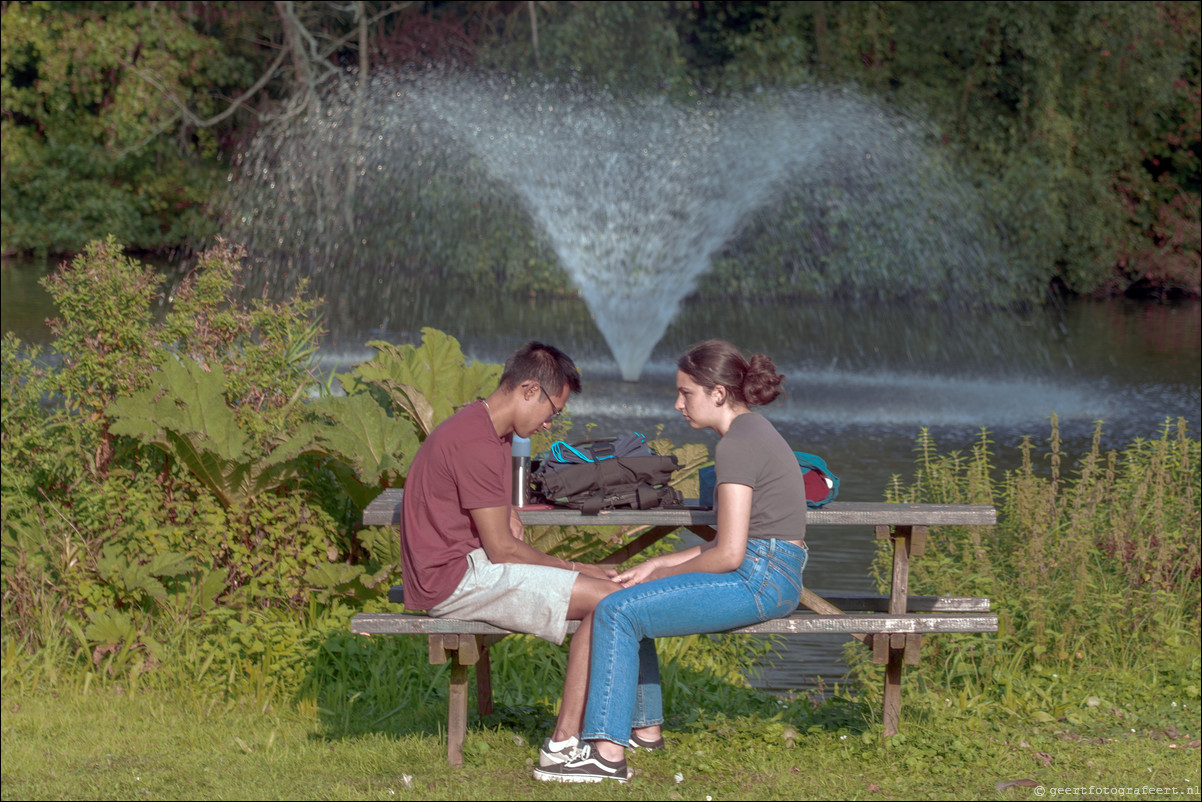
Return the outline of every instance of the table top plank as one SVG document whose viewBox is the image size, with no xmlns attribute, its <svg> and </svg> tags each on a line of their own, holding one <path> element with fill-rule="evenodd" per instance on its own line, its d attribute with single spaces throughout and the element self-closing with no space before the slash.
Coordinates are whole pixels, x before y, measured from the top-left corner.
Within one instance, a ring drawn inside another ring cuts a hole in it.
<svg viewBox="0 0 1202 802">
<path fill-rule="evenodd" d="M 726 631 L 730 634 L 865 634 L 874 633 L 907 634 L 911 633 L 930 634 L 945 632 L 997 632 L 999 617 L 995 614 L 966 614 L 894 615 L 866 614 L 823 615 L 796 613 L 789 616 Z M 485 623 L 396 613 L 360 613 L 353 617 L 350 626 L 352 632 L 364 635 L 426 634 L 452 634 L 505 635 L 511 632 Z M 569 621 L 568 631 L 573 632 L 579 627 L 579 621 Z"/>
<path fill-rule="evenodd" d="M 880 502 L 841 502 L 835 501 L 820 509 L 807 511 L 807 526 L 850 525 L 932 526 L 943 525 L 994 525 L 998 519 L 995 507 L 985 505 L 899 504 Z M 541 509 L 519 509 L 519 515 L 526 526 L 546 525 L 641 526 L 714 527 L 717 522 L 717 514 L 710 508 L 684 507 L 646 510 L 613 510 L 594 515 L 586 515 L 579 511 L 565 508 Z M 399 526 L 403 489 L 393 488 L 384 491 L 364 509 L 363 525 Z"/>
<path fill-rule="evenodd" d="M 987 613 L 991 611 L 991 599 L 979 597 L 942 596 L 908 596 L 905 610 L 910 613 Z M 890 600 L 888 596 L 857 594 L 832 594 L 820 596 L 821 600 L 844 612 L 867 612 L 888 613 Z M 390 603 L 403 606 L 404 602 L 402 585 L 392 585 L 388 593 L 388 599 Z M 808 612 L 803 605 L 799 605 L 796 614 Z"/>
</svg>

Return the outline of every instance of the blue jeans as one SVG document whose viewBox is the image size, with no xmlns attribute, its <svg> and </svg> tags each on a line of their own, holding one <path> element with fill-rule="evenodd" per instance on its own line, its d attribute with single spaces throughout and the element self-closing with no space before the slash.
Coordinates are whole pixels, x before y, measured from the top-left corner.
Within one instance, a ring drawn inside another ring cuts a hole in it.
<svg viewBox="0 0 1202 802">
<path fill-rule="evenodd" d="M 588 699 L 582 737 L 589 740 L 603 739 L 624 745 L 629 741 L 631 729 L 663 722 L 658 667 L 653 638 L 726 631 L 789 614 L 798 604 L 808 551 L 781 540 L 749 539 L 743 563 L 734 571 L 722 574 L 688 573 L 649 582 L 618 591 L 604 598 L 594 610 Z"/>
</svg>

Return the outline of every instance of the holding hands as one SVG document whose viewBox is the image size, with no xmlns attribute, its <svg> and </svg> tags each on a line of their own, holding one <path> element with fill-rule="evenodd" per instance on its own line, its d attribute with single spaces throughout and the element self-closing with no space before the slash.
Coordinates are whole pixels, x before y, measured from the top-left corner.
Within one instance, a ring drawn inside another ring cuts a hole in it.
<svg viewBox="0 0 1202 802">
<path fill-rule="evenodd" d="M 695 547 L 680 551 L 653 557 L 617 575 L 615 580 L 624 586 L 629 587 L 695 569 L 694 560 L 705 550 L 709 548 L 708 543 L 705 548 Z"/>
<path fill-rule="evenodd" d="M 629 569 L 616 576 L 616 581 L 627 587 L 636 585 L 659 578 L 659 562 L 657 558 L 652 558 Z"/>
</svg>

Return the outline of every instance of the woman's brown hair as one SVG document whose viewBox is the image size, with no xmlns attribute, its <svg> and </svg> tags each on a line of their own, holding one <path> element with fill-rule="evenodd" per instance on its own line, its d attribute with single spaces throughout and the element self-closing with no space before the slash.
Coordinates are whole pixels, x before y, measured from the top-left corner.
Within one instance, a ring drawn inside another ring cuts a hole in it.
<svg viewBox="0 0 1202 802">
<path fill-rule="evenodd" d="M 747 359 L 735 345 L 722 340 L 709 340 L 693 346 L 678 360 L 678 367 L 700 386 L 709 391 L 718 386 L 725 387 L 729 395 L 738 401 L 751 406 L 764 405 L 776 399 L 781 393 L 785 377 L 777 372 L 776 366 L 768 356 L 758 352 Z"/>
</svg>

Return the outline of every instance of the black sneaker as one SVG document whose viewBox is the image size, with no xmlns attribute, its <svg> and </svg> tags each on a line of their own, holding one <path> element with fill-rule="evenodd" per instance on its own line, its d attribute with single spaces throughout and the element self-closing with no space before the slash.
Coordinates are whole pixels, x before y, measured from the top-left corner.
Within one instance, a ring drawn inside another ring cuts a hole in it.
<svg viewBox="0 0 1202 802">
<path fill-rule="evenodd" d="M 661 737 L 655 740 L 646 740 L 636 735 L 632 734 L 629 740 L 629 748 L 634 749 L 640 749 L 648 751 L 658 751 L 666 749 L 665 740 Z"/>
<path fill-rule="evenodd" d="M 581 744 L 575 757 L 563 764 L 536 768 L 533 776 L 540 781 L 550 781 L 580 783 L 597 783 L 606 780 L 614 780 L 620 783 L 627 783 L 628 771 L 625 758 L 613 763 L 605 760 L 593 750 L 591 744 Z"/>
</svg>

